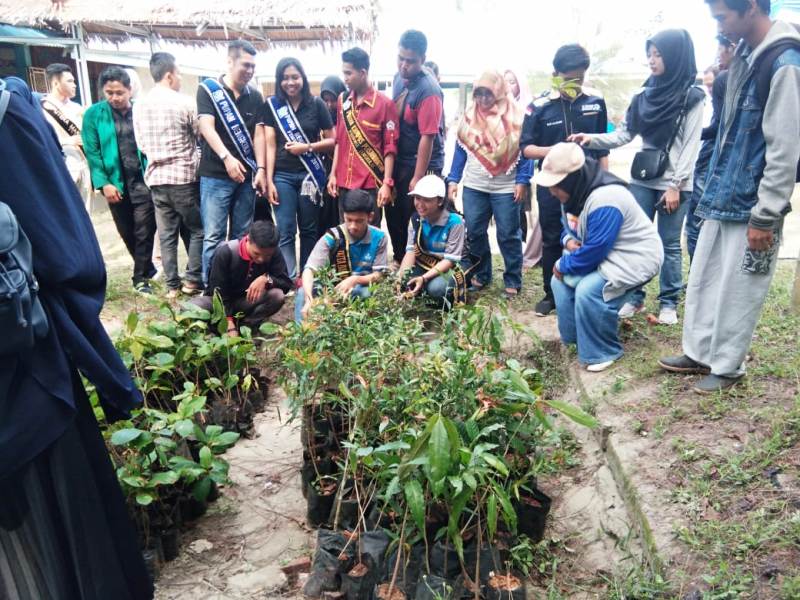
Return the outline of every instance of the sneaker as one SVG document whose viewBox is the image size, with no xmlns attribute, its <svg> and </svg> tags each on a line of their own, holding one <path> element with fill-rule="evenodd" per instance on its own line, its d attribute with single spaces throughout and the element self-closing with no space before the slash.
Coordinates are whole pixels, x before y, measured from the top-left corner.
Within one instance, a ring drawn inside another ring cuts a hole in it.
<svg viewBox="0 0 800 600">
<path fill-rule="evenodd" d="M 191 295 L 195 295 L 200 293 L 203 291 L 201 283 L 191 281 L 187 281 L 182 284 L 181 290 L 184 294 Z"/>
<path fill-rule="evenodd" d="M 143 281 L 134 285 L 134 288 L 137 293 L 144 295 L 152 295 L 153 291 L 148 282 L 147 281 Z"/>
<path fill-rule="evenodd" d="M 555 309 L 555 303 L 553 299 L 549 297 L 545 297 L 535 305 L 535 314 L 538 316 L 546 316 L 552 313 Z"/>
<path fill-rule="evenodd" d="M 678 318 L 676 309 L 673 307 L 665 307 L 667 306 L 661 308 L 658 318 L 658 322 L 661 324 L 670 325 L 674 325 L 678 324 Z"/>
<path fill-rule="evenodd" d="M 638 305 L 628 302 L 626 302 L 621 308 L 618 312 L 618 316 L 622 319 L 630 319 L 636 314 L 642 311 L 644 307 L 642 305 Z"/>
<path fill-rule="evenodd" d="M 727 377 L 709 374 L 695 385 L 694 390 L 697 394 L 708 395 L 724 391 L 732 387 L 741 381 L 744 376 L 734 377 Z"/>
<path fill-rule="evenodd" d="M 605 361 L 605 362 L 588 365 L 586 366 L 586 370 L 589 372 L 597 373 L 605 370 L 612 366 L 615 362 L 615 360 Z"/>
<path fill-rule="evenodd" d="M 666 357 L 659 360 L 658 363 L 661 368 L 669 372 L 685 374 L 701 374 L 705 375 L 710 373 L 710 368 L 696 361 L 685 355 L 671 357 Z"/>
<path fill-rule="evenodd" d="M 165 297 L 169 300 L 174 300 L 178 298 L 180 294 L 181 290 L 177 288 L 170 288 L 167 292 Z"/>
</svg>

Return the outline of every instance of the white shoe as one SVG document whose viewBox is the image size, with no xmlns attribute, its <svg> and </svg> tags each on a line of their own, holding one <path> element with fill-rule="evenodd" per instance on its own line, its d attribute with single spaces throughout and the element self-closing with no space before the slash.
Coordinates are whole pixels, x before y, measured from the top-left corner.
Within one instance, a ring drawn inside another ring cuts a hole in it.
<svg viewBox="0 0 800 600">
<path fill-rule="evenodd" d="M 659 314 L 658 321 L 660 324 L 671 325 L 676 325 L 678 322 L 677 310 L 673 307 L 662 307 Z"/>
<path fill-rule="evenodd" d="M 607 369 L 612 366 L 615 362 L 615 360 L 612 360 L 604 362 L 595 364 L 587 365 L 586 370 L 594 373 L 601 372 Z"/>
<path fill-rule="evenodd" d="M 639 305 L 639 306 L 629 302 L 626 302 L 621 308 L 618 312 L 619 318 L 626 319 L 632 318 L 636 314 L 642 311 L 644 307 Z"/>
</svg>

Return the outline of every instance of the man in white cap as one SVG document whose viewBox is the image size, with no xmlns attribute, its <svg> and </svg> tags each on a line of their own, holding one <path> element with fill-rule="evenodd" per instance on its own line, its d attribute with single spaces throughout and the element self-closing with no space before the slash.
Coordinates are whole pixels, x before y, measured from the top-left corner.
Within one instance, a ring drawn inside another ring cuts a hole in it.
<svg viewBox="0 0 800 600">
<path fill-rule="evenodd" d="M 415 296 L 424 293 L 436 300 L 460 302 L 464 300 L 465 292 L 464 274 L 459 267 L 464 248 L 465 230 L 463 219 L 458 215 L 446 209 L 446 188 L 443 180 L 435 175 L 428 175 L 421 178 L 409 193 L 413 198 L 416 211 L 412 216 L 409 224 L 406 251 L 398 272 L 398 277 L 411 276 L 407 283 L 407 291 Z"/>
<path fill-rule="evenodd" d="M 600 167 L 598 161 L 585 155 L 582 149 L 575 143 L 559 143 L 550 150 L 534 180 L 536 184 L 546 188 L 561 204 L 564 229 L 561 242 L 565 250 L 554 266 L 552 284 L 561 338 L 565 344 L 576 344 L 580 361 L 592 372 L 604 371 L 623 355 L 623 349 L 618 337 L 618 311 L 633 290 L 647 282 L 659 272 L 664 255 L 656 227 L 640 208 L 625 182 Z"/>
</svg>

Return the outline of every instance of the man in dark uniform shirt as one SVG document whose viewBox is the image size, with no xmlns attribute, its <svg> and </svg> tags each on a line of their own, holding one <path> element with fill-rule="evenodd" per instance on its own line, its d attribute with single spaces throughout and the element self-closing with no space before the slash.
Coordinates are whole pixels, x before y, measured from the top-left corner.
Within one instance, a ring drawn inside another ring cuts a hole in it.
<svg viewBox="0 0 800 600">
<path fill-rule="evenodd" d="M 568 136 L 575 133 L 605 133 L 607 129 L 607 112 L 605 102 L 598 92 L 583 87 L 585 74 L 590 65 L 590 57 L 584 48 L 576 44 L 559 47 L 553 61 L 554 69 L 553 90 L 534 100 L 527 108 L 520 140 L 520 147 L 525 158 L 539 160 L 539 169 L 551 147 L 567 140 Z M 542 266 L 545 296 L 535 307 L 536 315 L 543 316 L 550 314 L 556 307 L 550 284 L 554 265 L 561 256 L 561 237 L 562 227 L 560 202 L 545 188 L 537 185 L 537 201 L 543 240 Z M 587 155 L 599 160 L 603 168 L 608 168 L 608 151 L 583 149 Z"/>
</svg>

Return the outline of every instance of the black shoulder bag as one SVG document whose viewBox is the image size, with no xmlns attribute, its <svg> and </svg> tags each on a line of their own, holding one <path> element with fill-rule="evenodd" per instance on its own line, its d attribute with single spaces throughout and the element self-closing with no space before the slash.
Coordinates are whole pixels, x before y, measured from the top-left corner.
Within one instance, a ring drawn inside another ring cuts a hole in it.
<svg viewBox="0 0 800 600">
<path fill-rule="evenodd" d="M 660 178 L 665 172 L 669 163 L 669 153 L 672 146 L 683 121 L 686 116 L 689 98 L 692 89 L 691 85 L 686 94 L 683 105 L 677 119 L 671 136 L 665 149 L 654 148 L 650 149 L 642 149 L 635 154 L 631 167 L 631 178 L 641 180 L 650 180 Z"/>
</svg>

